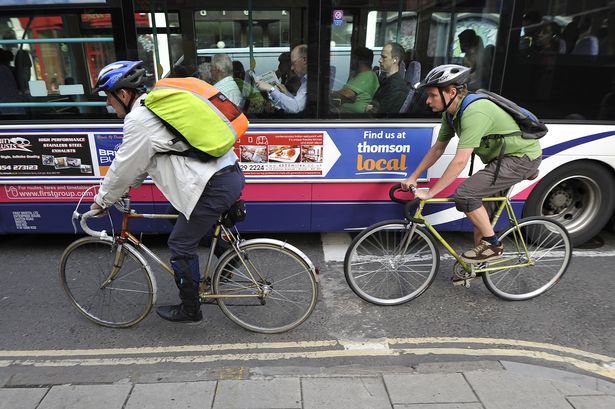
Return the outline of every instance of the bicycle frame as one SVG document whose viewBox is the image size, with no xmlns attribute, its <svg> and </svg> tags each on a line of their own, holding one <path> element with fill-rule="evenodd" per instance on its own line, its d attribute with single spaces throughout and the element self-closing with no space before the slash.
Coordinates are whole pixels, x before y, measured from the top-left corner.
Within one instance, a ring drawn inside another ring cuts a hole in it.
<svg viewBox="0 0 615 409">
<path fill-rule="evenodd" d="M 133 246 L 144 253 L 158 264 L 168 273 L 174 277 L 174 272 L 171 266 L 161 259 L 156 253 L 151 250 L 138 238 L 129 232 L 129 223 L 130 219 L 142 218 L 153 219 L 166 219 L 173 220 L 177 219 L 178 215 L 168 214 L 153 214 L 137 213 L 129 209 L 129 203 L 124 203 L 128 208 L 123 210 L 122 225 L 120 233 L 117 237 L 112 238 L 118 246 L 116 252 L 113 269 L 101 286 L 103 288 L 110 284 L 114 279 L 118 273 L 122 264 L 125 254 L 121 250 L 121 246 L 127 241 Z M 260 297 L 260 295 L 249 295 L 213 294 L 207 282 L 209 278 L 213 258 L 218 239 L 223 234 L 229 239 L 232 250 L 237 253 L 249 276 L 248 278 L 254 286 L 260 290 L 260 286 L 252 273 L 253 270 L 260 276 L 257 270 L 253 266 L 249 267 L 241 253 L 238 245 L 239 239 L 231 230 L 223 225 L 220 218 L 214 228 L 214 233 L 209 252 L 208 260 L 202 275 L 199 291 L 199 295 L 201 299 L 233 298 L 249 298 Z"/>
<path fill-rule="evenodd" d="M 508 197 L 504 196 L 482 198 L 484 202 L 500 202 L 491 221 L 491 225 L 495 226 L 505 209 L 510 223 L 516 227 L 513 233 L 515 242 L 517 249 L 517 253 L 521 253 L 525 254 L 527 262 L 513 265 L 501 265 L 508 260 L 504 259 L 496 260 L 489 263 L 489 266 L 482 266 L 465 262 L 461 257 L 435 228 L 423 217 L 422 212 L 426 204 L 435 203 L 449 203 L 455 200 L 451 198 L 435 198 L 424 200 L 420 200 L 413 217 L 409 218 L 412 227 L 407 241 L 409 244 L 414 232 L 413 229 L 415 223 L 424 225 L 433 236 L 456 260 L 465 270 L 473 273 L 473 274 L 486 272 L 497 271 L 502 269 L 521 268 L 535 265 L 529 253 L 524 239 L 520 233 L 518 222 Z"/>
</svg>

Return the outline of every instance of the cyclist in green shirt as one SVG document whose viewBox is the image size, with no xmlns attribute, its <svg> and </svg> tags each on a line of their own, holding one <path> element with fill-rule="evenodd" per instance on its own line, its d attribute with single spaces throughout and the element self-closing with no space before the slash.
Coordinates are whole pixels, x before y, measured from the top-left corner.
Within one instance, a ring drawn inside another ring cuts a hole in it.
<svg viewBox="0 0 615 409">
<path fill-rule="evenodd" d="M 486 166 L 461 183 L 456 189 L 454 196 L 457 209 L 465 213 L 474 226 L 474 235 L 475 247 L 463 253 L 461 258 L 470 263 L 478 263 L 502 257 L 503 248 L 492 227 L 487 209 L 483 206 L 482 198 L 499 194 L 513 185 L 536 174 L 541 161 L 542 150 L 537 139 L 525 139 L 520 136 L 507 136 L 502 159 L 498 160 L 503 138 L 494 138 L 493 135 L 508 135 L 520 131 L 519 127 L 510 115 L 494 103 L 486 99 L 480 99 L 468 105 L 461 118 L 456 117 L 463 100 L 468 94 L 467 83 L 471 69 L 458 65 L 450 64 L 436 67 L 428 73 L 424 80 L 418 84 L 416 88 L 426 88 L 427 103 L 433 112 L 442 112 L 442 121 L 437 140 L 411 175 L 401 183 L 404 189 L 416 186 L 418 177 L 435 163 L 443 154 L 448 144 L 456 133 L 459 137 L 456 154 L 441 177 L 428 190 L 417 190 L 416 198 L 429 199 L 437 195 L 458 178 L 474 152 Z M 449 123 L 446 116 L 447 111 L 453 118 L 453 128 Z"/>
</svg>

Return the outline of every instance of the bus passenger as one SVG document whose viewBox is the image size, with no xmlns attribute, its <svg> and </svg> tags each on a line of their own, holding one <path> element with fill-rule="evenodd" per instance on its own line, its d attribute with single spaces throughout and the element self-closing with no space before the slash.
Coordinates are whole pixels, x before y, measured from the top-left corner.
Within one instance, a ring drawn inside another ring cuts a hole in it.
<svg viewBox="0 0 615 409">
<path fill-rule="evenodd" d="M 200 272 L 197 248 L 201 239 L 211 230 L 220 214 L 227 211 L 239 197 L 245 182 L 244 177 L 236 162 L 238 158 L 232 150 L 215 160 L 204 162 L 191 157 L 167 154 L 171 150 L 181 150 L 187 147 L 168 144 L 174 137 L 165 126 L 142 102 L 145 97 L 144 81 L 145 73 L 142 61 L 117 61 L 106 66 L 100 71 L 93 93 L 104 91 L 107 97 L 106 103 L 113 107 L 118 117 L 124 119 L 123 140 L 92 204 L 91 209 L 104 209 L 113 205 L 132 187 L 137 187 L 149 175 L 174 208 L 180 212 L 168 240 L 171 257 L 170 262 L 175 274 L 175 279 L 181 301 L 178 305 L 157 307 L 156 313 L 163 319 L 178 322 L 193 322 L 202 320 L 198 291 Z"/>
<path fill-rule="evenodd" d="M 521 131 L 514 119 L 506 112 L 494 103 L 486 99 L 480 99 L 467 106 L 460 120 L 456 116 L 463 100 L 468 94 L 467 83 L 470 73 L 470 68 L 452 64 L 439 66 L 431 70 L 417 88 L 426 88 L 427 104 L 434 113 L 442 113 L 441 126 L 437 140 L 411 175 L 401 183 L 406 191 L 412 186 L 417 186 L 417 179 L 441 157 L 456 132 L 459 138 L 456 154 L 440 178 L 428 190 L 416 190 L 415 198 L 430 199 L 437 195 L 458 178 L 473 153 L 477 154 L 486 166 L 461 183 L 454 193 L 456 207 L 459 211 L 464 212 L 474 225 L 474 248 L 462 254 L 462 258 L 469 263 L 479 263 L 501 257 L 504 250 L 491 225 L 488 213 L 482 202 L 483 197 L 492 196 L 535 174 L 541 161 L 542 151 L 538 140 L 510 135 Z M 503 157 L 498 161 L 503 138 L 488 138 L 494 135 L 507 135 Z M 446 116 L 447 112 L 453 116 L 454 129 L 449 123 Z"/>
<path fill-rule="evenodd" d="M 485 74 L 488 74 L 488 70 L 484 65 L 484 44 L 481 37 L 477 35 L 473 29 L 466 29 L 459 34 L 458 36 L 460 48 L 464 55 L 462 64 L 470 68 L 470 76 L 468 82 L 468 88 L 471 90 L 475 90 L 483 87 Z"/>
<path fill-rule="evenodd" d="M 217 54 L 212 58 L 211 72 L 213 81 L 215 81 L 213 84 L 220 92 L 236 105 L 240 106 L 242 102 L 242 94 L 237 84 L 233 79 L 233 70 L 232 61 L 228 55 L 224 54 Z"/>
<path fill-rule="evenodd" d="M 331 97 L 332 101 L 339 101 L 339 111 L 342 113 L 363 113 L 371 101 L 379 86 L 378 78 L 371 67 L 373 59 L 373 51 L 365 47 L 357 47 L 352 50 L 351 56 L 350 69 L 353 74 L 349 80 L 340 90 L 332 92 Z"/>
<path fill-rule="evenodd" d="M 379 62 L 380 72 L 384 74 L 384 78 L 380 81 L 380 86 L 374 95 L 373 100 L 366 106 L 366 112 L 379 114 L 390 113 L 399 113 L 401 107 L 409 91 L 409 85 L 401 75 L 400 70 L 400 65 L 405 55 L 405 51 L 401 45 L 394 42 L 384 44 Z"/>
<path fill-rule="evenodd" d="M 293 73 L 291 69 L 291 65 L 290 52 L 282 52 L 278 58 L 278 67 L 275 72 L 281 84 L 283 84 L 286 88 L 291 94 L 295 95 L 297 91 L 300 86 L 300 79 Z"/>
<path fill-rule="evenodd" d="M 250 83 L 251 79 L 246 78 L 246 73 L 242 63 L 237 60 L 232 61 L 233 71 L 233 76 L 238 88 L 241 92 L 243 100 L 243 106 L 240 106 L 245 114 L 249 114 L 262 113 L 265 109 L 266 101 L 259 90 Z"/>
<path fill-rule="evenodd" d="M 302 112 L 305 108 L 307 96 L 307 45 L 303 44 L 294 47 L 291 53 L 291 69 L 300 79 L 300 85 L 295 95 L 291 94 L 284 85 L 274 86 L 264 81 L 256 81 L 256 87 L 260 90 L 268 93 L 268 97 L 271 101 L 274 107 L 288 113 L 297 113 Z"/>
</svg>

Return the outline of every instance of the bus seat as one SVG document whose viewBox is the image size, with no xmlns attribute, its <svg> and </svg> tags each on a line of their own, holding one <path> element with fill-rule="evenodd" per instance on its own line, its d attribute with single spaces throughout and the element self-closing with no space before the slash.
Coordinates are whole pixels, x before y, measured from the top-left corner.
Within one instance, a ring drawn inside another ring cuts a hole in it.
<svg viewBox="0 0 615 409">
<path fill-rule="evenodd" d="M 421 76 L 421 66 L 420 62 L 416 61 L 411 61 L 408 65 L 403 76 L 407 83 L 414 87 L 416 83 L 420 82 Z"/>
<path fill-rule="evenodd" d="M 593 36 L 588 36 L 578 41 L 572 51 L 571 55 L 590 55 L 594 56 L 599 54 L 598 46 L 598 41 L 597 37 Z"/>
<path fill-rule="evenodd" d="M 421 76 L 421 66 L 420 62 L 416 61 L 412 61 L 408 64 L 408 68 L 406 70 L 404 78 L 409 85 L 409 89 L 405 99 L 400 108 L 400 113 L 404 113 L 408 112 L 414 96 L 416 92 L 415 85 L 420 82 Z"/>
<path fill-rule="evenodd" d="M 402 78 L 405 78 L 406 70 L 406 65 L 404 61 L 401 61 L 399 68 L 399 72 Z"/>
</svg>

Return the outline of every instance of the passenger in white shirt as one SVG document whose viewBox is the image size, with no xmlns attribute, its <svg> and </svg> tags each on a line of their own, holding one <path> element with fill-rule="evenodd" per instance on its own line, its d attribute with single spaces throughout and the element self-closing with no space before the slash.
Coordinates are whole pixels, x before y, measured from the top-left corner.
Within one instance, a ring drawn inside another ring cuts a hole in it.
<svg viewBox="0 0 615 409">
<path fill-rule="evenodd" d="M 303 44 L 294 47 L 291 53 L 291 69 L 300 79 L 300 86 L 295 96 L 291 94 L 284 85 L 280 84 L 275 86 L 263 81 L 256 81 L 256 85 L 259 90 L 267 92 L 270 100 L 272 101 L 274 107 L 278 108 L 288 113 L 297 113 L 302 112 L 305 108 L 307 96 L 307 45 Z"/>
<path fill-rule="evenodd" d="M 216 54 L 213 58 L 211 66 L 211 72 L 213 80 L 216 81 L 213 85 L 224 95 L 236 105 L 241 107 L 242 97 L 241 92 L 233 78 L 233 70 L 232 61 L 228 55 L 224 54 Z"/>
</svg>

